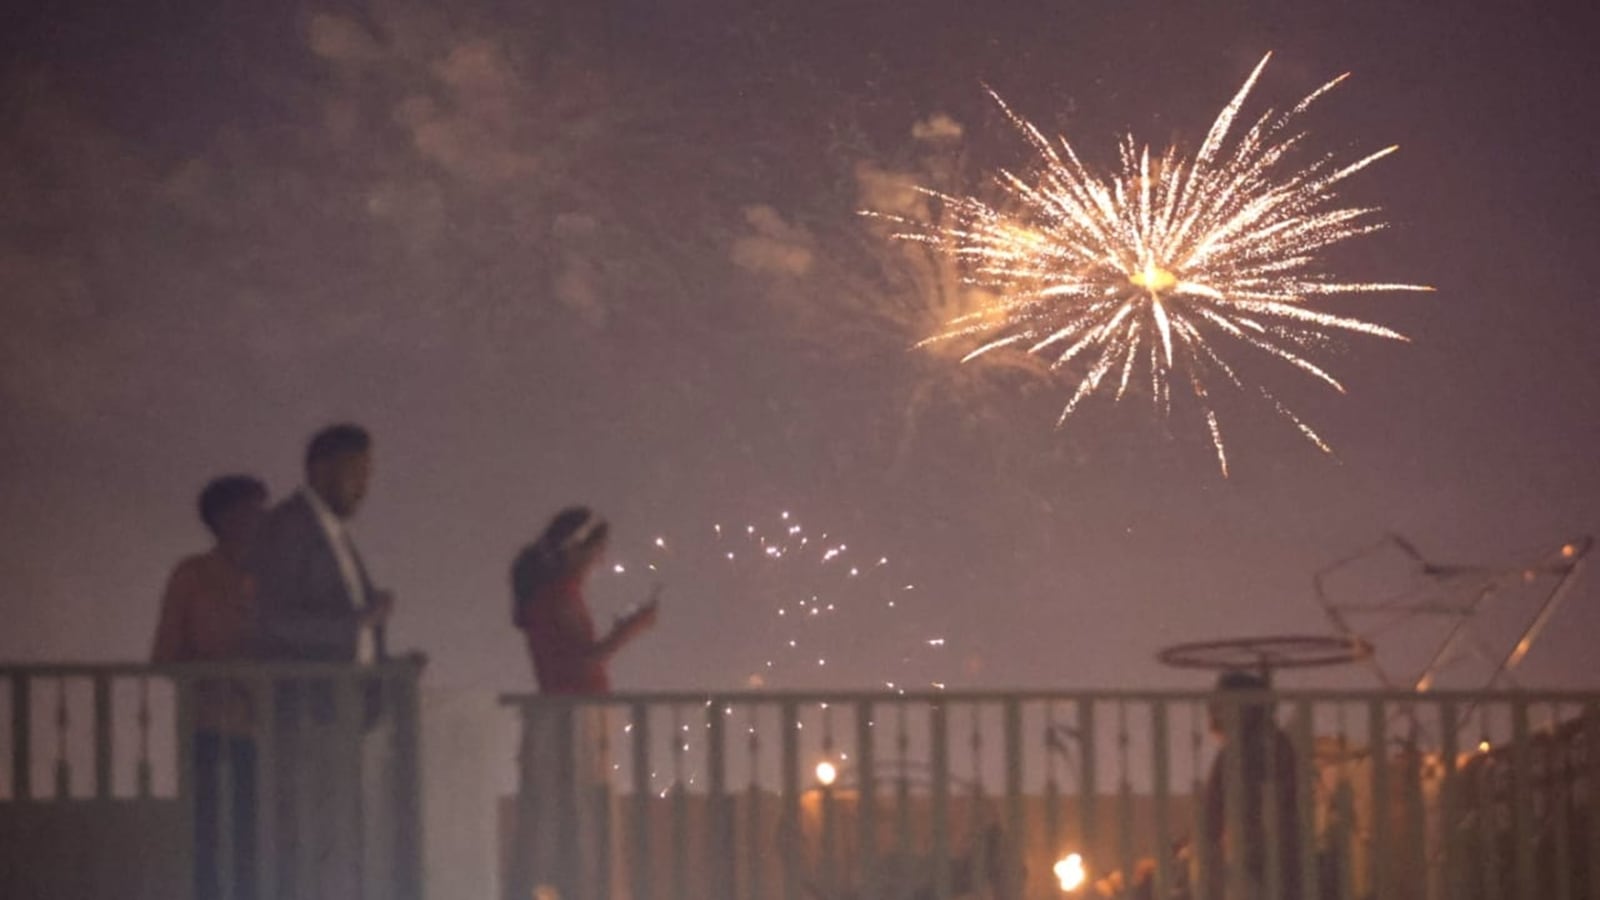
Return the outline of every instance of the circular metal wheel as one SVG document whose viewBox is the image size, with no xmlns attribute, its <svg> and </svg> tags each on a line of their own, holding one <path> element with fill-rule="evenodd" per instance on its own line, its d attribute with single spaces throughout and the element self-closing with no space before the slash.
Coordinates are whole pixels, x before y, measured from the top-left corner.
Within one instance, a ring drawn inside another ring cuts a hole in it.
<svg viewBox="0 0 1600 900">
<path fill-rule="evenodd" d="M 1372 646 L 1359 638 L 1328 635 L 1278 635 L 1183 643 L 1169 646 L 1158 652 L 1157 660 L 1172 667 L 1219 671 L 1242 670 L 1266 673 L 1279 669 L 1320 667 L 1346 664 L 1367 658 L 1372 652 Z"/>
</svg>

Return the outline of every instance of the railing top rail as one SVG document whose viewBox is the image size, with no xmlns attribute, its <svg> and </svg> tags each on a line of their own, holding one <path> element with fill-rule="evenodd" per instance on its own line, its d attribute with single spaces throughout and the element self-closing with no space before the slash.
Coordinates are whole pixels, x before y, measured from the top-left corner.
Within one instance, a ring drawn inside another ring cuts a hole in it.
<svg viewBox="0 0 1600 900">
<path fill-rule="evenodd" d="M 419 653 L 391 658 L 373 665 L 358 665 L 349 663 L 285 661 L 257 661 L 154 664 L 137 662 L 73 663 L 66 662 L 28 663 L 0 662 L 0 679 L 113 677 L 158 677 L 181 681 L 219 678 L 272 680 L 277 679 L 330 678 L 377 674 L 387 676 L 419 674 L 426 664 L 426 658 Z"/>
<path fill-rule="evenodd" d="M 1231 691 L 1223 693 L 1210 689 L 1157 690 L 1020 688 L 971 690 L 761 690 L 624 692 L 597 696 L 547 695 L 529 692 L 501 693 L 500 703 L 509 706 L 552 705 L 613 705 L 770 704 L 775 703 L 820 704 L 880 703 L 885 704 L 945 704 L 1023 702 L 1199 703 L 1223 698 L 1228 702 L 1246 703 L 1268 701 L 1287 705 L 1302 701 L 1317 703 L 1381 703 L 1471 704 L 1494 702 L 1600 704 L 1600 690 L 1501 690 L 1483 691 L 1437 690 L 1422 692 L 1406 690 L 1299 689 L 1259 692 Z"/>
</svg>

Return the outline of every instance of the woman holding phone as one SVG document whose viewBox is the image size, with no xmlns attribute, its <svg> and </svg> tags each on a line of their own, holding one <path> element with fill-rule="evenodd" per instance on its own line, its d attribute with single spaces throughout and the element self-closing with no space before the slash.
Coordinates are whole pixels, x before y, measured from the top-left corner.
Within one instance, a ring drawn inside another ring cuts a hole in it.
<svg viewBox="0 0 1600 900">
<path fill-rule="evenodd" d="M 602 848 L 620 846 L 616 840 L 601 841 L 600 829 L 617 816 L 601 815 L 611 768 L 606 753 L 607 716 L 604 703 L 534 703 L 524 712 L 517 850 L 513 855 L 514 896 L 529 896 L 532 889 L 549 886 L 564 897 L 578 896 L 578 886 L 603 883 L 602 877 L 618 871 L 615 859 L 600 859 Z M 598 637 L 584 593 L 588 578 L 600 564 L 607 546 L 608 524 L 587 507 L 566 508 L 554 517 L 538 540 L 521 550 L 512 566 L 513 622 L 525 637 L 540 695 L 575 698 L 602 697 L 610 692 L 609 660 L 657 621 L 659 584 L 646 603 L 616 621 L 607 633 Z"/>
</svg>

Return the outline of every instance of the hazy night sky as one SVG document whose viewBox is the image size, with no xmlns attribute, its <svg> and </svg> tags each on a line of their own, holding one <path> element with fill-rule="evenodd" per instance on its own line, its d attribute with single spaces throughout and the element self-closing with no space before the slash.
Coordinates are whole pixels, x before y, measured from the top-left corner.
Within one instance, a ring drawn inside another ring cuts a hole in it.
<svg viewBox="0 0 1600 900">
<path fill-rule="evenodd" d="M 0 660 L 128 660 L 147 653 L 164 576 L 175 560 L 206 545 L 192 498 L 209 475 L 259 472 L 280 496 L 296 487 L 304 439 L 325 422 L 354 418 L 375 432 L 378 474 L 356 531 L 374 576 L 401 598 L 390 645 L 427 651 L 436 683 L 512 687 L 532 680 L 520 641 L 507 625 L 508 560 L 560 504 L 586 500 L 612 518 L 619 552 L 668 535 L 794 513 L 890 560 L 918 590 L 893 613 L 848 610 L 804 637 L 836 660 L 809 683 L 871 685 L 896 674 L 963 685 L 1129 686 L 1196 683 L 1152 661 L 1161 644 L 1208 637 L 1327 630 L 1309 590 L 1312 571 L 1396 529 L 1440 559 L 1488 560 L 1600 529 L 1600 327 L 1589 268 L 1600 233 L 1600 158 L 1595 141 L 1594 12 L 1532 13 L 1509 4 L 977 2 L 488 1 L 443 5 L 375 3 L 165 3 L 108 12 L 105 4 L 8 3 L 0 26 Z M 1310 147 L 1351 158 L 1396 142 L 1402 150 L 1348 183 L 1353 201 L 1382 203 L 1391 228 L 1329 257 L 1349 277 L 1433 283 L 1439 292 L 1342 300 L 1328 306 L 1396 326 L 1413 345 L 1355 337 L 1324 359 L 1350 390 L 1340 397 L 1284 364 L 1248 365 L 1331 441 L 1338 457 L 1325 457 L 1259 404 L 1223 402 L 1233 476 L 1221 478 L 1198 419 L 1098 401 L 1054 431 L 1066 384 L 909 348 L 939 320 L 925 267 L 855 211 L 893 198 L 907 180 L 982 192 L 985 172 L 1029 158 L 981 90 L 985 82 L 1093 159 L 1108 159 L 1118 133 L 1194 145 L 1264 51 L 1276 51 L 1249 109 L 1292 102 L 1341 70 L 1355 75 L 1309 115 Z M 776 640 L 767 606 L 670 581 L 660 629 L 618 663 L 619 686 L 735 686 Z M 1590 572 L 1523 670 L 1533 683 L 1594 686 L 1600 579 Z M 638 583 L 609 578 L 592 595 L 605 614 L 638 597 Z M 899 650 L 926 636 L 950 639 L 905 665 Z"/>
</svg>

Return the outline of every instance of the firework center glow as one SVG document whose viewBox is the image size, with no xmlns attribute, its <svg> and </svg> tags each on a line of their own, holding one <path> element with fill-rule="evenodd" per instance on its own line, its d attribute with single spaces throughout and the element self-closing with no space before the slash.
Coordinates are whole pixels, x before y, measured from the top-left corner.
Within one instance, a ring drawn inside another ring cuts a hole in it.
<svg viewBox="0 0 1600 900">
<path fill-rule="evenodd" d="M 1145 263 L 1142 269 L 1135 270 L 1129 274 L 1129 280 L 1132 285 L 1146 290 L 1153 295 L 1160 295 L 1168 292 L 1178 285 L 1179 279 L 1173 273 L 1152 261 Z"/>
</svg>

